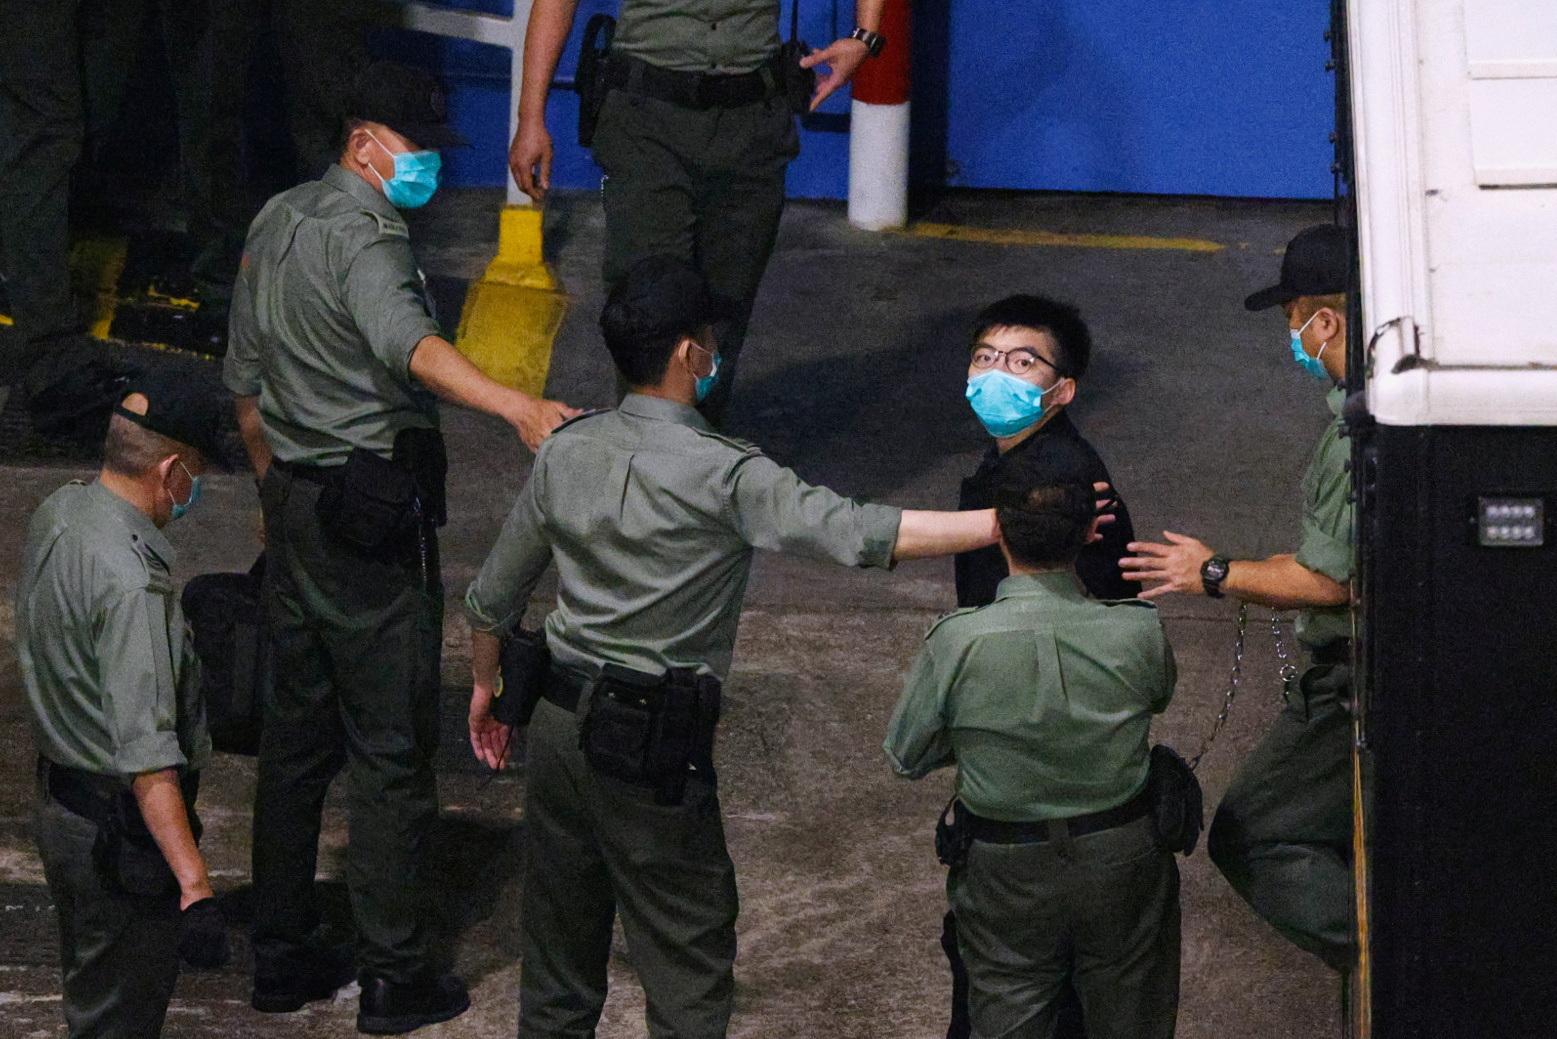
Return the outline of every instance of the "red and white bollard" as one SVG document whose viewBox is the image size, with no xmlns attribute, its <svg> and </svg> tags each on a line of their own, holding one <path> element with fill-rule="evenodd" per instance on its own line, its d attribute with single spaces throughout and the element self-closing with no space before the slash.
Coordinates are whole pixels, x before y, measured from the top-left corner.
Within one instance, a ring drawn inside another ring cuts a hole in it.
<svg viewBox="0 0 1557 1039">
<path fill-rule="evenodd" d="M 874 231 L 905 226 L 907 218 L 910 112 L 910 33 L 909 0 L 886 0 L 880 31 L 889 41 L 879 57 L 864 61 L 853 81 L 851 110 L 848 218 L 854 226 Z"/>
</svg>

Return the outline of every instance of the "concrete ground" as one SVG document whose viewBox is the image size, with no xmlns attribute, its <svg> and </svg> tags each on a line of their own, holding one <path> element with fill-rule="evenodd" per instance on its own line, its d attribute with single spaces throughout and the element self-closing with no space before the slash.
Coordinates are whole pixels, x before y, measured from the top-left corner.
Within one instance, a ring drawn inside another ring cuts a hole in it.
<svg viewBox="0 0 1557 1039">
<path fill-rule="evenodd" d="M 1110 464 L 1143 537 L 1173 528 L 1243 557 L 1292 550 L 1298 537 L 1298 481 L 1327 414 L 1319 389 L 1291 364 L 1280 314 L 1245 314 L 1242 296 L 1274 279 L 1285 240 L 1328 214 L 1320 205 L 982 194 L 944 199 L 928 219 L 979 227 L 1200 238 L 1223 244 L 1219 252 L 1009 246 L 856 232 L 835 204 L 792 204 L 757 307 L 735 394 L 731 427 L 804 476 L 847 493 L 919 508 L 948 507 L 987 442 L 962 398 L 965 329 L 979 306 L 1012 291 L 1037 291 L 1077 302 L 1091 322 L 1098 348 L 1074 416 Z M 913 784 L 892 777 L 878 748 L 905 669 L 928 622 L 954 604 L 950 561 L 905 564 L 888 576 L 760 555 L 748 596 L 718 750 L 729 839 L 743 894 L 734 1035 L 938 1039 L 944 1027 L 949 986 L 938 944 L 944 874 L 932 851 L 933 822 L 949 791 L 949 774 Z M 457 605 L 527 473 L 529 455 L 507 429 L 480 416 L 449 410 L 451 520 L 444 534 L 448 600 L 441 825 L 431 867 L 440 952 L 472 985 L 474 1009 L 425 1036 L 507 1037 L 515 1033 L 522 772 L 483 778 L 461 734 L 470 666 Z M 0 1037 L 62 1036 L 53 919 L 28 831 L 33 755 L 11 642 L 11 603 L 27 516 L 44 496 L 80 470 L 4 468 L 0 508 L 0 912 Z M 1181 1037 L 1314 1038 L 1340 1034 L 1336 977 L 1257 920 L 1199 852 L 1182 861 L 1184 925 Z M 241 926 L 246 914 L 253 760 L 219 755 L 201 791 L 206 848 L 239 948 L 231 969 L 181 978 L 166 1033 L 191 1038 L 354 1035 L 351 994 L 296 1015 L 264 1016 L 249 1011 Z M 597 331 L 601 210 L 592 195 L 558 196 L 548 211 L 548 246 L 575 301 L 557 344 L 548 392 L 577 405 L 609 405 L 614 379 Z M 1218 712 L 1231 665 L 1234 606 L 1170 598 L 1161 604 L 1181 669 L 1177 696 L 1153 736 L 1193 754 Z M 495 245 L 497 193 L 447 191 L 416 217 L 424 264 L 452 324 L 467 279 L 478 277 Z M 180 576 L 247 568 L 257 550 L 255 493 L 249 474 L 213 477 L 199 508 L 170 532 L 181 551 Z M 1200 769 L 1210 807 L 1278 708 L 1277 664 L 1266 612 L 1253 611 L 1243 687 L 1227 728 Z M 599 1034 L 607 1039 L 643 1036 L 642 1000 L 624 947 L 612 961 L 613 992 Z M 321 871 L 336 923 L 344 927 L 344 810 L 338 788 L 330 802 Z"/>
</svg>

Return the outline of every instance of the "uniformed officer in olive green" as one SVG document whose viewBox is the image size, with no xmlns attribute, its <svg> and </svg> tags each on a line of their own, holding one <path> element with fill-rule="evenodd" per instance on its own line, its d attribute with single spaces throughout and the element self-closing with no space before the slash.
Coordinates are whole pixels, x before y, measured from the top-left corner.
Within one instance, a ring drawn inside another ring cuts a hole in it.
<svg viewBox="0 0 1557 1039">
<path fill-rule="evenodd" d="M 1043 1039 L 1055 1035 L 1057 1007 L 1068 977 L 1073 979 L 1087 1034 L 1095 1039 L 1168 1039 L 1175 1030 L 1180 958 L 1180 913 L 1177 865 L 1156 840 L 1147 791 L 1150 719 L 1168 706 L 1176 680 L 1174 659 L 1155 609 L 1139 600 L 1099 601 L 1089 598 L 1075 571 L 1075 557 L 1095 524 L 1091 489 L 1081 482 L 1005 489 L 997 510 L 1002 550 L 1011 569 L 990 605 L 951 612 L 930 628 L 890 724 L 884 749 L 898 774 L 917 779 L 942 766 L 956 765 L 956 823 L 971 839 L 965 858 L 950 869 L 947 889 L 969 978 L 968 1007 L 973 1036 L 983 1039 Z"/>
<path fill-rule="evenodd" d="M 251 1004 L 264 1011 L 287 1012 L 328 995 L 349 976 L 350 963 L 314 940 L 320 916 L 314 885 L 323 798 L 332 778 L 346 766 L 354 795 L 346 863 L 363 985 L 358 1024 L 365 1032 L 396 1033 L 455 1016 L 469 1005 L 462 982 L 432 969 L 419 899 L 421 847 L 438 811 L 434 777 L 443 604 L 433 517 L 443 478 L 424 467 L 417 477 L 418 512 L 399 516 L 406 528 L 375 550 L 354 547 L 321 519 L 321 498 L 342 500 L 349 459 L 415 470 L 400 444 L 437 445 L 437 397 L 502 417 L 533 447 L 572 410 L 494 384 L 440 336 L 399 210 L 424 204 L 438 185 L 439 147 L 461 143 L 446 121 L 442 89 L 430 76 L 402 66 L 380 63 L 368 67 L 350 90 L 350 125 L 340 160 L 319 179 L 273 198 L 252 224 L 234 300 L 224 381 L 236 396 L 240 426 L 261 483 L 267 542 L 264 599 L 275 655 L 276 684 L 259 755 L 253 850 L 256 969 Z"/>
<path fill-rule="evenodd" d="M 589 682 L 609 663 L 659 675 L 672 668 L 695 669 L 722 679 L 729 671 L 753 550 L 764 548 L 845 565 L 889 568 L 896 560 L 946 554 L 994 541 L 991 512 L 932 513 L 861 503 L 804 483 L 753 446 L 715 433 L 694 407 L 724 370 L 710 325 L 720 314 L 700 275 L 671 258 L 649 258 L 633 268 L 615 288 L 600 319 L 607 346 L 632 391 L 615 411 L 591 414 L 564 425 L 543 444 L 506 525 L 465 599 L 473 633 L 472 745 L 486 763 L 501 768 L 511 733 L 491 716 L 499 640 L 519 623 L 542 573 L 555 561 L 559 577 L 558 606 L 543 625 L 555 675 L 530 724 L 526 766 L 527 859 L 521 921 L 520 1038 L 591 1037 L 604 1004 L 613 919 L 619 915 L 646 998 L 650 1033 L 686 1039 L 724 1037 L 731 1010 L 737 898 L 734 871 L 725 843 L 714 776 L 705 770 L 690 777 L 682 805 L 662 807 L 651 792 L 594 772 L 579 748 L 579 717 L 555 692 Z"/>
<path fill-rule="evenodd" d="M 611 90 L 602 107 L 593 142 L 594 157 L 605 173 L 602 194 L 606 224 L 604 279 L 610 287 L 639 260 L 655 255 L 675 256 L 704 274 L 713 292 L 731 303 L 731 312 L 716 329 L 725 374 L 699 410 L 717 427 L 723 420 L 749 315 L 776 238 L 784 202 L 786 166 L 799 152 L 798 136 L 778 71 L 780 0 L 623 0 L 611 54 Z M 545 121 L 546 100 L 579 0 L 535 0 L 529 19 L 517 128 L 510 152 L 510 169 L 520 189 L 539 201 L 549 188 L 553 146 Z M 878 35 L 884 0 L 855 0 L 856 32 L 803 60 L 808 68 L 824 62 L 831 71 L 817 82 L 811 108 L 849 81 L 868 55 L 891 43 Z"/>
<path fill-rule="evenodd" d="M 1286 704 L 1262 742 L 1244 762 L 1217 811 L 1206 842 L 1210 856 L 1237 891 L 1281 933 L 1337 970 L 1348 971 L 1357 958 L 1352 864 L 1353 809 L 1349 583 L 1355 566 L 1355 533 L 1349 469 L 1350 447 L 1341 413 L 1347 369 L 1346 298 L 1353 249 L 1349 233 L 1331 224 L 1301 231 L 1287 246 L 1278 284 L 1247 297 L 1250 311 L 1280 305 L 1286 317 L 1292 357 L 1309 376 L 1328 387 L 1327 401 L 1334 417 L 1322 436 L 1303 480 L 1302 542 L 1296 553 L 1255 560 L 1226 560 L 1194 538 L 1168 533 L 1171 544 L 1133 543 L 1123 565 L 1133 579 L 1163 582 L 1141 594 L 1146 598 L 1169 592 L 1231 597 L 1276 609 L 1298 609 L 1297 635 L 1312 654 L 1313 665 L 1287 687 Z"/>
<path fill-rule="evenodd" d="M 178 971 L 181 938 L 197 966 L 218 966 L 227 959 L 225 931 L 191 822 L 195 781 L 211 750 L 199 688 L 199 670 L 171 574 L 177 555 L 162 529 L 196 503 L 206 458 L 215 456 L 217 402 L 185 386 L 149 380 L 137 386 L 110 421 L 102 470 L 94 483 L 72 482 L 49 495 L 30 520 L 16 595 L 16 650 L 39 756 L 35 835 L 60 928 L 64 1012 L 71 1037 L 151 1039 L 159 1034 Z M 114 803 L 143 822 L 149 840 L 139 849 L 144 870 L 131 875 L 117 869 L 117 856 L 96 863 L 93 849 Z"/>
</svg>

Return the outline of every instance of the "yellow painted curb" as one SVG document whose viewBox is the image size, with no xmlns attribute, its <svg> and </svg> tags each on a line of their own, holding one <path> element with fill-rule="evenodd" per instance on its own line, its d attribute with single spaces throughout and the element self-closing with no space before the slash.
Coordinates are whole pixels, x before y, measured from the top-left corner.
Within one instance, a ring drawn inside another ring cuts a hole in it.
<svg viewBox="0 0 1557 1039">
<path fill-rule="evenodd" d="M 1144 236 L 1073 234 L 1042 231 L 1004 230 L 935 223 L 916 223 L 894 233 L 908 236 L 1001 245 L 1079 247 L 1084 248 L 1166 250 L 1201 252 L 1216 252 L 1225 247 L 1214 241 L 1183 238 L 1164 238 Z"/>
<path fill-rule="evenodd" d="M 532 205 L 509 205 L 500 214 L 499 250 L 480 280 L 469 285 L 457 335 L 456 347 L 489 377 L 504 385 L 539 397 L 544 391 L 554 339 L 566 310 L 568 297 L 542 256 L 542 210 Z"/>
</svg>

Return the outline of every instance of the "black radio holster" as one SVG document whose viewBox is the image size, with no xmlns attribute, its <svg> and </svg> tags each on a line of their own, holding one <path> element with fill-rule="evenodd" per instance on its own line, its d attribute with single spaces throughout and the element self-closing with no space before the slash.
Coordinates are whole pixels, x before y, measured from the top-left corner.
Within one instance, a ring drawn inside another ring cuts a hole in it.
<svg viewBox="0 0 1557 1039">
<path fill-rule="evenodd" d="M 574 88 L 579 97 L 578 140 L 581 147 L 591 148 L 600 113 L 610 88 L 609 79 L 606 73 L 610 47 L 614 35 L 616 20 L 610 15 L 598 13 L 590 18 L 586 25 L 574 79 Z"/>
<path fill-rule="evenodd" d="M 528 725 L 539 702 L 543 698 L 551 665 L 551 656 L 543 630 L 532 631 L 516 627 L 513 632 L 501 640 L 499 654 L 499 671 L 501 678 L 501 694 L 494 699 L 491 713 L 496 721 L 512 728 L 522 728 Z"/>
<path fill-rule="evenodd" d="M 955 868 L 964 864 L 973 840 L 971 832 L 962 819 L 957 809 L 955 795 L 947 804 L 937 821 L 935 836 L 935 848 L 938 860 L 944 865 Z"/>
<path fill-rule="evenodd" d="M 1188 855 L 1194 851 L 1203 825 L 1203 793 L 1198 779 L 1190 765 L 1175 750 L 1159 743 L 1151 748 L 1149 759 L 1148 790 L 1151 806 L 1151 815 L 1158 844 L 1166 851 Z"/>
<path fill-rule="evenodd" d="M 587 693 L 588 705 L 580 729 L 579 745 L 593 770 L 629 784 L 654 789 L 656 804 L 671 806 L 682 804 L 688 776 L 696 770 L 713 779 L 712 749 L 721 703 L 721 685 L 715 677 L 688 669 L 673 669 L 660 676 L 607 663 Z"/>
</svg>

